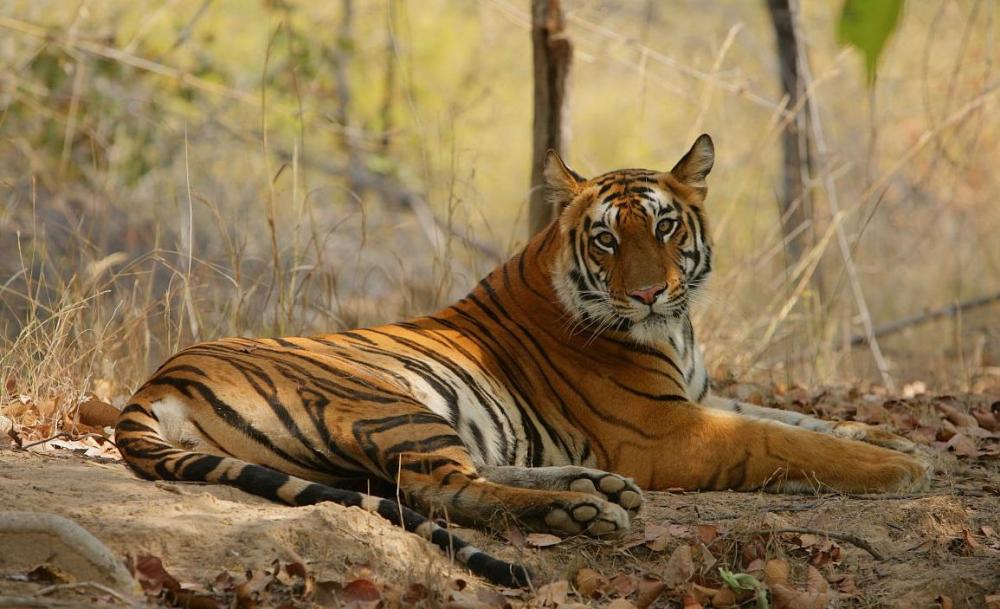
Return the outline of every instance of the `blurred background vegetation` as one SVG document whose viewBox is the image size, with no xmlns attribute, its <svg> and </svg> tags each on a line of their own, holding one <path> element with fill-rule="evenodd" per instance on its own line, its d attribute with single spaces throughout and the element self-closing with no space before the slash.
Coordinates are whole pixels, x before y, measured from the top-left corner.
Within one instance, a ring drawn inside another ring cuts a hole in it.
<svg viewBox="0 0 1000 609">
<path fill-rule="evenodd" d="M 3 0 L 0 19 L 0 402 L 22 394 L 126 394 L 171 352 L 191 342 L 226 335 L 275 335 L 331 331 L 430 311 L 465 293 L 491 267 L 526 241 L 531 149 L 532 68 L 529 0 L 369 0 L 350 2 L 274 0 Z M 574 56 L 570 79 L 568 162 L 585 176 L 629 166 L 669 169 L 700 131 L 713 134 L 718 152 L 707 203 L 716 241 L 717 270 L 696 323 L 713 375 L 785 383 L 883 382 L 865 344 L 850 345 L 863 328 L 833 228 L 841 226 L 874 325 L 1000 291 L 1000 122 L 997 118 L 998 6 L 991 0 L 909 1 L 880 61 L 876 84 L 869 89 L 862 56 L 837 42 L 840 2 L 804 2 L 799 31 L 812 74 L 809 96 L 824 131 L 825 154 L 818 154 L 809 186 L 816 207 L 809 227 L 817 244 L 797 261 L 786 254 L 779 214 L 783 102 L 773 30 L 764 1 L 563 0 Z M 983 391 L 1000 384 L 1000 327 L 997 306 L 985 306 L 882 337 L 888 373 L 900 387 L 917 380 L 939 389 Z M 836 188 L 841 216 L 831 212 L 829 184 Z"/>
</svg>

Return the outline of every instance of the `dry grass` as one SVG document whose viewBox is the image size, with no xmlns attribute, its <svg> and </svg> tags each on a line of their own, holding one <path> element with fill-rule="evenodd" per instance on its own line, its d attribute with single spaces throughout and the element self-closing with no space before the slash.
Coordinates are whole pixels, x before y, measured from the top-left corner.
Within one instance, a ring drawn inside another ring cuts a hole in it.
<svg viewBox="0 0 1000 609">
<path fill-rule="evenodd" d="M 17 1 L 0 24 L 0 192 L 0 404 L 18 395 L 123 397 L 163 358 L 185 344 L 222 335 L 297 334 L 358 326 L 432 310 L 463 293 L 496 262 L 485 251 L 510 252 L 523 242 L 530 115 L 525 1 L 493 0 L 476 5 L 437 0 L 432 5 L 358 4 L 351 29 L 344 29 L 339 5 L 291 7 L 256 5 L 237 22 L 224 5 L 193 3 L 81 3 Z M 993 170 L 1000 156 L 995 5 L 989 2 L 913 2 L 886 56 L 876 90 L 865 91 L 859 58 L 841 51 L 833 40 L 835 8 L 807 6 L 803 21 L 813 74 L 810 103 L 789 110 L 779 97 L 769 26 L 761 6 L 732 1 L 706 8 L 694 3 L 663 12 L 656 4 L 568 3 L 574 44 L 572 165 L 585 174 L 632 165 L 667 167 L 701 129 L 714 134 L 720 153 L 709 202 L 719 268 L 697 323 L 716 375 L 808 384 L 880 380 L 868 350 L 845 345 L 862 326 L 845 261 L 853 261 L 861 293 L 875 324 L 1000 289 L 1000 185 Z M 918 378 L 939 389 L 983 390 L 996 380 L 1000 346 L 994 308 L 920 327 L 882 342 L 892 379 L 901 385 Z M 787 113 L 813 109 L 824 130 L 826 153 L 818 160 L 815 181 L 817 246 L 796 264 L 786 263 L 776 209 L 778 138 Z M 820 269 L 830 295 L 820 303 L 810 278 Z M 375 183 L 358 182 L 352 163 L 360 163 Z"/>
</svg>

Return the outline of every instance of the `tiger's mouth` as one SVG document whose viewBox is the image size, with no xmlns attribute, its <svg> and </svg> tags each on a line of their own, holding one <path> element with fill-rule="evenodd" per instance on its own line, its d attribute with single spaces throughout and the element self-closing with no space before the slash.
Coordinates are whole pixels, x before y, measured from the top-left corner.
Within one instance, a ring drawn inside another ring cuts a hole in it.
<svg viewBox="0 0 1000 609">
<path fill-rule="evenodd" d="M 663 325 L 669 325 L 685 316 L 688 312 L 689 303 L 686 295 L 681 295 L 676 297 L 672 297 L 664 302 L 658 302 L 651 305 L 640 305 L 636 303 L 616 303 L 612 306 L 614 313 L 620 320 L 618 327 L 631 328 L 637 326 L 646 326 L 650 328 Z"/>
</svg>

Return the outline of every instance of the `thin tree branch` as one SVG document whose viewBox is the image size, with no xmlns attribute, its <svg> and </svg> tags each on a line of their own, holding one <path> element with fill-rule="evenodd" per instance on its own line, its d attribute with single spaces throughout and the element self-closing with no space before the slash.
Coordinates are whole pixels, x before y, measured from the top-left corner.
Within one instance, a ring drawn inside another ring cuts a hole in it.
<svg viewBox="0 0 1000 609">
<path fill-rule="evenodd" d="M 1000 292 L 991 294 L 945 306 L 886 323 L 874 329 L 873 335 L 877 338 L 897 333 L 908 328 L 945 317 L 951 317 L 959 313 L 991 304 L 1000 302 Z M 868 343 L 867 335 L 856 335 L 851 337 L 850 346 L 859 346 Z"/>
<path fill-rule="evenodd" d="M 790 527 L 784 528 L 755 530 L 748 533 L 759 535 L 789 533 L 810 534 L 829 538 L 848 543 L 866 551 L 874 558 L 880 561 L 884 560 L 884 556 L 866 540 L 858 536 L 851 534 L 828 531 L 810 528 Z"/>
</svg>

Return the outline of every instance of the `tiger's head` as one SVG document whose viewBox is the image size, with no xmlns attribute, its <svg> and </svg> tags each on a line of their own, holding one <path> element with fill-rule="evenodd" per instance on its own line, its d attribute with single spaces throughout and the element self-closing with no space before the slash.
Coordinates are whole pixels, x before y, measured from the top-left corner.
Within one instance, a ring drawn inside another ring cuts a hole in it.
<svg viewBox="0 0 1000 609">
<path fill-rule="evenodd" d="M 711 269 L 711 244 L 703 208 L 707 190 L 705 178 L 713 166 L 714 148 L 711 138 L 704 133 L 669 172 L 633 169 L 615 171 L 587 180 L 569 168 L 553 151 L 548 154 L 545 170 L 547 196 L 560 210 L 558 222 L 564 245 L 553 268 L 553 282 L 563 304 L 589 333 L 612 329 L 628 332 L 636 341 L 648 343 L 663 336 L 663 332 L 678 327 L 677 321 L 687 315 L 691 302 L 706 282 Z"/>
</svg>

